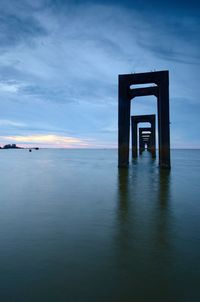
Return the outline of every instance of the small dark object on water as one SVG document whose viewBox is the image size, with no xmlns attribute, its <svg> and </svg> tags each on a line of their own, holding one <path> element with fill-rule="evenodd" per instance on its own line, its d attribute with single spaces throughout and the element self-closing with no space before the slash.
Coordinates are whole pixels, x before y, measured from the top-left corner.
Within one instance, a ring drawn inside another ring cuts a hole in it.
<svg viewBox="0 0 200 302">
<path fill-rule="evenodd" d="M 29 148 L 29 152 L 32 152 L 31 148 L 30 150 Z"/>
<path fill-rule="evenodd" d="M 36 147 L 35 150 L 39 150 L 39 147 Z"/>
</svg>

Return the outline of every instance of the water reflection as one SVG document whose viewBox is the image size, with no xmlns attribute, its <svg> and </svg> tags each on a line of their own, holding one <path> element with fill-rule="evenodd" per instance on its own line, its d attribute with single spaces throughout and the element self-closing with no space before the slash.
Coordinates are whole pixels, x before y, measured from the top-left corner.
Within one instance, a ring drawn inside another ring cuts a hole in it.
<svg viewBox="0 0 200 302">
<path fill-rule="evenodd" d="M 129 179 L 128 181 L 129 173 L 129 169 L 119 169 L 118 174 L 118 179 L 119 197 L 119 215 L 121 216 L 120 220 L 126 220 L 128 208 L 129 199 L 130 199 L 129 193 L 130 193 L 128 188 L 129 184 Z"/>
<path fill-rule="evenodd" d="M 129 245 L 131 241 L 131 237 L 130 239 L 131 232 L 129 231 L 131 228 L 129 224 L 129 213 L 132 209 L 129 209 L 131 196 L 128 194 L 130 194 L 129 187 L 129 170 L 127 169 L 121 169 L 120 168 L 118 178 L 119 176 L 119 207 L 117 213 L 117 226 L 119 226 L 117 237 L 117 244 L 119 244 L 122 248 L 123 249 L 122 253 L 125 254 L 129 251 Z"/>
<path fill-rule="evenodd" d="M 158 202 L 157 227 L 157 234 L 158 242 L 161 246 L 165 246 L 165 247 L 169 246 L 169 238 L 168 233 L 169 235 L 170 221 L 171 216 L 170 213 L 170 171 L 166 170 L 159 170 L 158 175 L 158 196 L 157 200 Z"/>
<path fill-rule="evenodd" d="M 169 202 L 170 198 L 170 182 L 171 184 L 170 173 L 172 171 L 165 169 L 160 169 L 158 172 L 158 192 L 159 192 L 158 196 L 158 200 L 161 208 L 166 208 Z"/>
<path fill-rule="evenodd" d="M 142 165 L 138 164 L 130 165 L 129 169 L 119 169 L 118 174 L 118 199 L 116 240 L 115 244 L 116 248 L 116 262 L 121 272 L 121 280 L 123 277 L 123 288 L 120 289 L 120 299 L 127 302 L 133 293 L 139 299 L 148 299 L 148 294 L 154 290 L 160 299 L 165 292 L 166 282 L 170 274 L 170 270 L 172 249 L 170 242 L 171 213 L 170 208 L 170 171 L 159 170 L 149 159 Z M 144 282 L 148 277 L 148 284 Z M 159 287 L 158 291 L 155 289 Z"/>
<path fill-rule="evenodd" d="M 152 224 L 150 225 L 160 225 L 160 232 L 163 233 L 164 231 L 164 227 L 167 223 L 168 216 L 170 215 L 170 171 L 166 170 L 162 170 L 158 169 L 155 165 L 153 167 L 150 162 L 144 170 L 145 166 L 139 167 L 140 165 L 132 166 L 128 169 L 118 169 L 118 208 L 117 213 L 119 226 L 122 223 L 126 223 L 129 218 L 134 224 L 134 220 L 141 219 L 142 222 L 144 217 Z"/>
<path fill-rule="evenodd" d="M 162 170 L 156 167 L 155 163 L 153 158 L 152 161 L 148 163 L 147 167 L 141 166 L 134 160 L 134 164 L 127 169 L 121 168 L 123 169 L 118 169 L 118 188 L 119 204 L 119 208 L 123 209 L 128 207 L 130 202 L 137 195 L 142 197 L 140 198 L 147 197 L 151 196 L 145 196 L 141 193 L 147 192 L 152 195 L 153 199 L 156 200 L 161 209 L 167 208 L 170 198 L 170 170 Z"/>
</svg>

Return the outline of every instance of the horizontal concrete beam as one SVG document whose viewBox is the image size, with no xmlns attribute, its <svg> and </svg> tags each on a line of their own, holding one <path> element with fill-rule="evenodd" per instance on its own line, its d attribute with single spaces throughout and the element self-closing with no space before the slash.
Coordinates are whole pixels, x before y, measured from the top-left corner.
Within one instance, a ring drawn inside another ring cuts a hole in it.
<svg viewBox="0 0 200 302">
<path fill-rule="evenodd" d="M 145 96 L 151 96 L 149 95 L 157 96 L 158 94 L 158 88 L 156 85 L 155 87 L 151 87 L 137 88 L 130 89 L 129 92 L 130 99 L 132 99 L 136 97 Z"/>
</svg>

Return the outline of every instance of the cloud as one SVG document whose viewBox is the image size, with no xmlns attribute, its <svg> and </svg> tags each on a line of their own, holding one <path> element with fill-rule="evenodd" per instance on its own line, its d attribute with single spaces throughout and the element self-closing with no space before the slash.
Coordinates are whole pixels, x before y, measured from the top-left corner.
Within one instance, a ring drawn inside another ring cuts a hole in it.
<svg viewBox="0 0 200 302">
<path fill-rule="evenodd" d="M 10 126 L 19 127 L 23 127 L 27 125 L 24 123 L 13 121 L 4 119 L 0 119 L 0 126 Z"/>
<path fill-rule="evenodd" d="M 154 16 L 147 18 L 135 9 L 121 8 L 115 5 L 95 4 L 88 3 L 73 5 L 73 2 L 58 1 L 54 6 L 52 2 L 48 2 L 49 6 L 43 4 L 40 9 L 33 10 L 32 16 L 37 24 L 46 30 L 46 35 L 37 35 L 34 47 L 30 47 L 28 40 L 35 37 L 31 33 L 27 35 L 28 41 L 17 48 L 12 48 L 2 57 L 1 64 L 2 71 L 1 76 L 5 73 L 7 78 L 11 72 L 25 84 L 21 92 L 22 96 L 26 95 L 52 102 L 91 102 L 115 101 L 117 88 L 117 74 L 143 70 L 156 66 L 152 63 L 151 55 L 146 56 L 147 51 L 151 52 L 153 56 L 169 61 L 182 62 L 195 64 L 199 57 L 191 56 L 184 44 L 191 32 L 197 23 L 192 24 L 190 20 L 181 21 L 179 18 L 175 25 L 173 19 L 165 22 L 158 16 L 155 22 Z M 16 27 L 17 35 L 23 36 L 22 32 Z M 197 28 L 193 40 L 197 39 Z M 31 4 L 26 1 L 26 7 Z M 18 39 L 19 45 L 22 40 Z M 186 38 L 183 40 L 184 32 Z M 162 25 L 167 22 L 167 26 Z M 173 43 L 168 43 L 169 39 Z M 180 42 L 182 51 L 180 52 Z"/>
<path fill-rule="evenodd" d="M 177 14 L 173 15 L 174 14 L 169 15 L 163 13 L 156 16 L 150 14 L 146 16 L 146 21 L 143 27 L 147 29 L 142 31 L 138 32 L 137 42 L 140 47 L 149 51 L 156 56 L 168 61 L 187 64 L 198 65 L 200 64 L 200 56 L 199 52 L 200 42 L 199 40 L 200 26 L 199 16 L 191 16 L 187 13 L 185 16 Z"/>
<path fill-rule="evenodd" d="M 93 143 L 100 146 L 114 145 L 117 140 L 117 92 L 118 74 L 166 69 L 170 69 L 170 89 L 172 117 L 172 123 L 178 119 L 182 128 L 187 132 L 185 125 L 185 118 L 181 114 L 182 108 L 175 105 L 175 98 L 184 99 L 186 105 L 192 98 L 191 113 L 199 108 L 197 92 L 198 82 L 199 47 L 199 23 L 198 18 L 187 13 L 182 16 L 178 10 L 161 11 L 157 14 L 156 6 L 150 10 L 152 3 L 142 9 L 138 2 L 134 1 L 134 5 L 127 2 L 118 1 L 118 5 L 111 1 L 88 1 L 84 2 L 64 1 L 33 1 L 29 0 L 9 1 L 1 0 L 0 7 L 2 12 L 1 21 L 2 37 L 0 55 L 0 110 L 2 120 L 13 121 L 24 121 L 24 127 L 17 132 L 12 129 L 18 125 L 7 125 L 6 137 L 21 134 L 25 137 L 41 131 L 43 136 L 49 133 L 59 136 L 62 132 L 73 137 L 83 137 L 92 137 Z M 157 103 L 143 100 L 133 104 L 134 114 L 153 113 Z"/>
<path fill-rule="evenodd" d="M 30 47 L 28 39 L 27 44 L 13 48 L 10 47 L 7 52 L 2 55 L 0 59 L 0 67 L 2 80 L 6 81 L 11 73 L 25 85 L 23 87 L 15 86 L 16 91 L 20 88 L 21 97 L 16 100 L 21 101 L 26 96 L 48 101 L 61 103 L 66 102 L 112 102 L 115 98 L 115 92 L 117 88 L 113 86 L 117 79 L 117 73 L 126 63 L 123 58 L 127 55 L 124 47 L 125 39 L 122 46 L 120 45 L 119 38 L 119 31 L 116 27 L 118 20 L 121 25 L 126 22 L 121 12 L 117 8 L 101 6 L 94 6 L 83 5 L 73 8 L 73 19 L 71 14 L 63 15 L 59 15 L 59 19 L 50 9 L 43 10 L 36 14 L 38 22 L 45 28 L 48 33 L 46 36 L 37 36 L 37 42 L 34 47 Z M 120 19 L 114 18 L 113 9 Z M 15 88 L 7 85 L 6 88 Z M 19 30 L 18 35 L 23 35 Z M 97 14 L 98 10 L 103 14 Z M 2 77 L 5 75 L 6 80 Z"/>
<path fill-rule="evenodd" d="M 8 81 L 0 81 L 0 92 L 11 93 L 11 94 L 19 92 L 19 90 L 23 88 L 23 85 L 20 83 L 14 80 L 10 80 Z"/>
<path fill-rule="evenodd" d="M 81 139 L 73 137 L 62 136 L 50 134 L 33 134 L 35 135 L 31 135 L 23 136 L 25 135 L 11 136 L 4 136 L 0 138 L 4 140 L 5 141 L 10 141 L 15 143 L 28 144 L 36 144 L 48 146 L 49 145 L 56 147 L 63 147 L 68 148 L 76 146 L 77 147 L 84 147 L 88 146 L 88 142 L 85 141 Z"/>
<path fill-rule="evenodd" d="M 22 43 L 32 43 L 34 39 L 39 36 L 43 36 L 47 34 L 46 30 L 45 30 L 35 18 L 31 9 L 29 11 L 25 1 L 7 1 L 1 0 L 0 7 L 1 11 L 0 20 L 0 37 L 1 43 L 0 48 L 4 51 L 10 47 L 16 46 Z"/>
</svg>

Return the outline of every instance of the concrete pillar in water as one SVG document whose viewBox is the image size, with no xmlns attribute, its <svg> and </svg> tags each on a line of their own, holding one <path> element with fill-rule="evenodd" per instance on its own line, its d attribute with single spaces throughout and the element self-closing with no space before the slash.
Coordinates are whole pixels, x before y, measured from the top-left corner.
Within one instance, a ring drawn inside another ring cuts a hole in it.
<svg viewBox="0 0 200 302">
<path fill-rule="evenodd" d="M 118 125 L 118 167 L 127 167 L 129 162 L 129 147 L 130 125 L 130 112 L 131 100 L 138 96 L 153 95 L 157 98 L 158 123 L 159 147 L 159 164 L 161 168 L 170 168 L 170 140 L 169 117 L 169 75 L 168 71 L 155 71 L 157 72 L 152 72 L 132 74 L 119 75 L 119 96 L 118 94 L 119 102 Z M 132 88 L 132 85 L 149 84 L 150 82 L 157 86 L 150 87 L 136 88 Z M 133 151 L 133 155 L 136 156 L 137 145 L 137 141 L 135 141 Z M 151 143 L 154 148 L 154 150 L 152 146 L 152 154 L 155 154 L 155 144 Z M 155 131 L 154 134 L 152 133 L 155 137 Z M 133 131 L 132 134 L 133 137 Z"/>
<path fill-rule="evenodd" d="M 151 127 L 146 127 L 144 128 L 139 128 L 139 154 L 143 154 L 142 153 L 145 149 L 145 144 L 144 139 L 147 138 L 148 138 L 148 142 L 147 143 L 148 147 L 148 151 L 151 151 L 152 137 Z"/>
<path fill-rule="evenodd" d="M 138 142 L 138 124 L 141 123 L 150 123 L 151 125 L 151 152 L 153 157 L 155 157 L 156 153 L 156 146 L 155 127 L 155 115 L 139 115 L 137 116 L 131 116 L 131 121 L 132 139 L 132 157 L 135 158 L 137 157 L 138 153 L 137 140 Z"/>
</svg>

